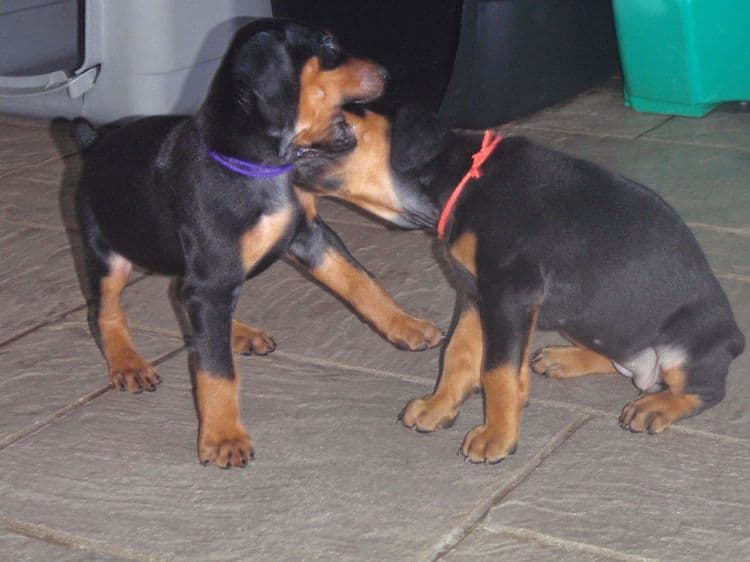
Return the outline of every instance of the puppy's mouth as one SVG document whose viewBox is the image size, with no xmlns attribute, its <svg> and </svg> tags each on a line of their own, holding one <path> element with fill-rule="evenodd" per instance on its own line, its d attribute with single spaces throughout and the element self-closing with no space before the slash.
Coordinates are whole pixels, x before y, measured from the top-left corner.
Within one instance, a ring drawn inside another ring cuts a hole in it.
<svg viewBox="0 0 750 562">
<path fill-rule="evenodd" d="M 299 145 L 293 140 L 291 146 L 291 153 L 293 161 L 305 158 L 315 158 L 329 156 L 335 156 L 350 152 L 356 147 L 357 141 L 352 128 L 341 115 L 335 119 L 329 128 L 326 141 L 309 145 Z"/>
</svg>

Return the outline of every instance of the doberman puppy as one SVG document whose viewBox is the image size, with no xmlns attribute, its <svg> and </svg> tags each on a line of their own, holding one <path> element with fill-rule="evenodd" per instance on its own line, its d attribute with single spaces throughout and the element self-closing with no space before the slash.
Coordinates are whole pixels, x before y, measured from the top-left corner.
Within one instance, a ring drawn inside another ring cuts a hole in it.
<svg viewBox="0 0 750 562">
<path fill-rule="evenodd" d="M 659 433 L 677 420 L 713 406 L 723 398 L 729 363 L 744 349 L 744 338 L 738 328 L 726 297 L 690 230 L 671 208 L 650 189 L 595 165 L 531 143 L 522 137 L 502 138 L 448 130 L 433 115 L 409 106 L 398 113 L 393 123 L 373 112 L 347 114 L 358 141 L 354 151 L 334 157 L 310 150 L 307 163 L 298 164 L 294 184 L 327 196 L 344 199 L 399 226 L 442 231 L 458 290 L 458 311 L 445 352 L 443 370 L 433 393 L 408 403 L 399 417 L 404 425 L 426 433 L 452 424 L 464 399 L 478 387 L 484 394 L 485 422 L 467 433 L 460 450 L 469 461 L 495 463 L 514 452 L 518 441 L 522 409 L 528 402 L 529 368 L 553 378 L 568 378 L 597 373 L 620 373 L 630 377 L 642 395 L 625 405 L 619 418 L 620 425 L 633 432 Z M 559 331 L 573 345 L 544 347 L 529 357 L 529 344 L 536 328 Z M 452 195 L 459 182 L 465 185 L 462 195 Z M 474 153 L 485 163 L 471 167 Z M 468 183 L 459 181 L 471 169 Z"/>
<path fill-rule="evenodd" d="M 432 323 L 407 315 L 353 258 L 330 228 L 318 217 L 313 196 L 297 193 L 290 182 L 292 163 L 298 147 L 311 145 L 333 152 L 351 148 L 356 141 L 340 110 L 344 103 L 370 100 L 382 94 L 386 72 L 369 61 L 347 57 L 330 34 L 287 21 L 258 19 L 237 32 L 213 80 L 204 103 L 194 116 L 160 116 L 141 119 L 114 131 L 96 131 L 83 119 L 72 124 L 72 133 L 84 150 L 84 168 L 76 199 L 90 293 L 89 325 L 107 360 L 114 387 L 132 392 L 153 391 L 160 380 L 154 368 L 135 351 L 120 298 L 134 264 L 149 271 L 181 278 L 181 298 L 189 317 L 192 331 L 191 360 L 199 419 L 198 455 L 201 462 L 225 467 L 246 465 L 254 456 L 254 446 L 240 419 L 238 387 L 231 351 L 267 353 L 276 345 L 263 331 L 231 320 L 242 282 L 262 271 L 281 255 L 291 256 L 319 281 L 351 306 L 389 340 L 402 348 L 421 349 L 439 344 L 443 335 Z"/>
</svg>

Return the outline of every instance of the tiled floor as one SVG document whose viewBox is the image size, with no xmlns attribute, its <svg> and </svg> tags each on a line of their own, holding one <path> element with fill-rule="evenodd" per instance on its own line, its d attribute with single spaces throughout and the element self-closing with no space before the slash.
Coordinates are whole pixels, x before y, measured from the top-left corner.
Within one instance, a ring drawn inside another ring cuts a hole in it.
<svg viewBox="0 0 750 562">
<path fill-rule="evenodd" d="M 77 240 L 70 212 L 70 197 L 78 170 L 78 158 L 47 123 L 0 116 L 0 356 L 5 367 L 0 375 L 0 560 L 340 560 L 644 560 L 750 560 L 750 353 L 732 364 L 727 398 L 717 407 L 658 436 L 632 435 L 617 428 L 618 409 L 636 393 L 628 381 L 615 375 L 567 382 L 535 378 L 518 453 L 498 466 L 465 465 L 455 453 L 465 432 L 481 419 L 481 400 L 470 400 L 453 428 L 431 435 L 417 435 L 394 422 L 405 401 L 430 390 L 438 368 L 439 352 L 409 353 L 395 350 L 359 321 L 343 305 L 282 262 L 246 285 L 236 317 L 266 327 L 280 346 L 270 357 L 240 357 L 236 362 L 243 376 L 244 416 L 258 447 L 256 463 L 244 470 L 223 471 L 198 465 L 195 449 L 197 423 L 179 328 L 167 299 L 167 279 L 140 276 L 127 291 L 125 300 L 138 347 L 157 362 L 164 382 L 155 394 L 128 395 L 110 390 L 104 362 L 87 330 L 74 258 Z M 607 165 L 653 187 L 677 208 L 696 233 L 730 299 L 742 329 L 750 335 L 750 112 L 739 106 L 723 108 L 700 120 L 634 113 L 623 107 L 618 83 L 613 82 L 517 123 L 516 130 L 541 142 Z M 454 295 L 435 261 L 435 245 L 423 234 L 389 231 L 335 204 L 324 204 L 324 214 L 359 259 L 369 267 L 406 308 L 448 327 Z"/>
</svg>

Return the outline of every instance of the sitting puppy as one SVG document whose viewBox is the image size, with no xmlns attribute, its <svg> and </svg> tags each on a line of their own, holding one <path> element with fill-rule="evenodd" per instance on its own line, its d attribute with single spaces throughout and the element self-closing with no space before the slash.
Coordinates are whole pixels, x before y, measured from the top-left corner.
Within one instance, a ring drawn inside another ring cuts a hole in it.
<svg viewBox="0 0 750 562">
<path fill-rule="evenodd" d="M 214 78 L 205 101 L 195 116 L 163 116 L 144 118 L 112 132 L 95 131 L 85 120 L 74 121 L 72 133 L 84 150 L 84 168 L 76 199 L 90 294 L 90 325 L 108 362 L 114 387 L 132 392 L 155 389 L 160 379 L 153 367 L 135 351 L 119 299 L 135 264 L 152 272 L 181 277 L 181 296 L 191 323 L 196 402 L 200 419 L 198 449 L 200 462 L 244 467 L 254 454 L 253 444 L 240 419 L 238 385 L 231 351 L 265 353 L 273 350 L 274 342 L 260 330 L 232 322 L 232 313 L 243 281 L 261 272 L 280 256 L 288 253 L 400 348 L 420 349 L 439 344 L 443 334 L 432 324 L 405 314 L 351 256 L 338 238 L 317 216 L 314 197 L 303 193 L 299 197 L 290 182 L 293 156 L 298 145 L 315 145 L 334 152 L 353 147 L 355 139 L 341 112 L 341 104 L 372 99 L 383 93 L 385 72 L 369 61 L 345 57 L 332 35 L 283 20 L 257 20 L 237 32 Z"/>
<path fill-rule="evenodd" d="M 443 372 L 432 394 L 409 402 L 399 417 L 404 425 L 426 433 L 452 424 L 467 394 L 480 387 L 484 395 L 485 423 L 469 431 L 460 450 L 469 461 L 496 463 L 516 451 L 522 410 L 528 399 L 529 369 L 559 379 L 598 373 L 623 373 L 645 394 L 624 406 L 619 419 L 621 426 L 634 432 L 660 433 L 677 420 L 717 404 L 724 396 L 728 365 L 745 347 L 726 297 L 691 232 L 671 208 L 649 189 L 597 166 L 542 147 L 520 137 L 506 138 L 445 130 L 432 115 L 413 108 L 402 109 L 392 124 L 376 113 L 346 114 L 358 140 L 355 150 L 331 164 L 324 154 L 310 152 L 308 162 L 298 165 L 294 183 L 327 196 L 341 198 L 399 226 L 437 231 L 446 244 L 448 258 L 457 275 L 459 312 L 446 347 Z M 536 328 L 559 331 L 573 345 L 546 347 L 529 356 L 529 344 Z M 464 193 L 453 191 L 461 183 Z"/>
</svg>

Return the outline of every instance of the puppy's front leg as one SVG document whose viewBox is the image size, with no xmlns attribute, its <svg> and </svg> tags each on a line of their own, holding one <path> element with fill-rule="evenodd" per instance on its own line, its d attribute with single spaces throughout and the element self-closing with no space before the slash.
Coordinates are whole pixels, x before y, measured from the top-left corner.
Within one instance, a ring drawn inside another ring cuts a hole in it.
<svg viewBox="0 0 750 562">
<path fill-rule="evenodd" d="M 398 348 L 419 351 L 439 345 L 443 339 L 443 332 L 431 322 L 413 316 L 404 311 L 375 279 L 353 258 L 337 235 L 314 213 L 307 208 L 307 222 L 298 232 L 289 249 L 289 255 L 318 281 L 347 303 L 377 331 Z"/>
<path fill-rule="evenodd" d="M 202 464 L 212 463 L 222 468 L 246 466 L 254 456 L 253 442 L 241 422 L 239 400 L 239 380 L 234 367 L 231 342 L 231 315 L 236 296 L 235 287 L 213 287 L 197 282 L 192 282 L 188 275 L 183 286 L 183 299 L 189 315 L 193 331 L 191 365 L 195 378 L 194 382 L 195 398 L 199 416 L 198 456 Z"/>
</svg>

